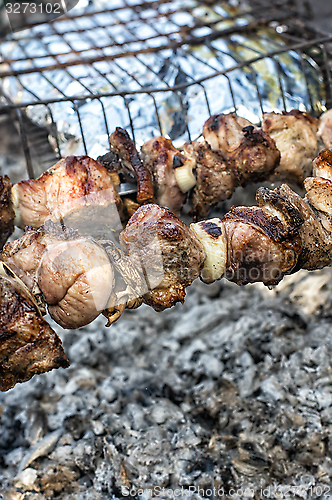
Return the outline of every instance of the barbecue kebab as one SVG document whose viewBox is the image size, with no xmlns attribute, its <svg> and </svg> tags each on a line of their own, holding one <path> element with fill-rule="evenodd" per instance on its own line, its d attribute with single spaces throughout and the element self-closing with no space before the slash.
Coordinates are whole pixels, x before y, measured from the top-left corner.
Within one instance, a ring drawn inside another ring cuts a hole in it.
<svg viewBox="0 0 332 500">
<path fill-rule="evenodd" d="M 233 113 L 211 116 L 203 126 L 203 137 L 178 149 L 166 137 L 153 138 L 143 145 L 140 155 L 126 131 L 118 127 L 109 137 L 111 151 L 99 159 L 100 163 L 88 157 L 69 157 L 62 159 L 42 175 L 39 179 L 22 181 L 12 186 L 8 177 L 0 178 L 0 243 L 2 247 L 16 224 L 23 229 L 27 226 L 37 229 L 48 219 L 81 229 L 78 225 L 83 218 L 85 226 L 88 220 L 99 221 L 98 227 L 86 227 L 86 234 L 98 235 L 108 225 L 107 221 L 117 219 L 116 230 L 121 229 L 121 221 L 125 223 L 141 204 L 155 202 L 179 215 L 188 197 L 192 208 L 190 213 L 195 221 L 203 219 L 216 204 L 229 198 L 237 187 L 264 180 L 284 180 L 301 185 L 305 177 L 310 173 L 312 161 L 317 154 L 319 141 L 328 148 L 332 141 L 331 110 L 323 114 L 319 121 L 305 113 L 295 110 L 284 114 L 264 113 L 261 129 Z M 116 189 L 123 180 L 136 181 L 137 189 L 136 201 L 129 198 L 121 199 Z"/>
<path fill-rule="evenodd" d="M 240 285 L 257 282 L 270 286 L 278 284 L 284 276 L 300 269 L 314 270 L 330 265 L 332 248 L 331 204 L 332 198 L 332 151 L 324 150 L 314 161 L 313 176 L 304 180 L 306 194 L 304 200 L 285 184 L 275 189 L 260 188 L 257 192 L 257 206 L 232 208 L 222 219 L 217 218 L 192 224 L 190 228 L 167 208 L 151 203 L 140 205 L 117 238 L 102 239 L 99 233 L 93 237 L 80 230 L 85 225 L 76 224 L 82 214 L 99 214 L 98 209 L 122 209 L 120 199 L 113 185 L 117 172 L 116 168 L 106 169 L 87 157 L 65 159 L 37 180 L 18 183 L 14 189 L 22 207 L 19 217 L 34 221 L 38 228 L 28 227 L 22 237 L 6 244 L 1 255 L 2 267 L 2 329 L 0 343 L 0 390 L 7 390 L 18 382 L 30 379 L 35 374 L 68 365 L 59 339 L 42 317 L 47 310 L 52 318 L 64 328 L 77 328 L 91 322 L 101 313 L 108 317 L 108 326 L 118 319 L 126 308 L 131 309 L 145 303 L 160 311 L 184 300 L 186 287 L 199 277 L 207 284 L 224 277 Z M 17 207 L 8 202 L 11 190 L 9 179 L 3 180 L 4 205 L 7 212 L 3 217 L 4 236 L 11 210 L 17 211 Z M 148 177 L 145 170 L 136 168 L 137 176 L 142 179 L 140 190 L 145 201 L 150 201 L 151 189 L 146 189 Z M 59 176 L 58 193 L 52 199 L 52 178 Z M 132 149 L 123 148 L 122 153 L 129 160 L 136 157 Z M 68 178 L 75 179 L 74 172 L 78 174 L 79 182 L 66 183 Z M 245 141 L 253 131 L 244 130 Z M 265 146 L 269 141 L 261 134 Z M 116 130 L 117 135 L 123 136 L 122 131 Z M 265 164 L 269 155 L 264 152 Z M 59 198 L 59 207 L 54 201 Z M 11 308 L 18 312 L 12 315 Z M 103 191 L 110 193 L 108 198 Z"/>
</svg>

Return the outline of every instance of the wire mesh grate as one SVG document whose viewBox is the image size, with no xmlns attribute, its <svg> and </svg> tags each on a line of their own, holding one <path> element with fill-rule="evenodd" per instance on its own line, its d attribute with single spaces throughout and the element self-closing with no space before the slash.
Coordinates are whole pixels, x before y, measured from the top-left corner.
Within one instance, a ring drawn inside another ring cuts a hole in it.
<svg viewBox="0 0 332 500">
<path fill-rule="evenodd" d="M 195 0 L 176 1 L 162 0 L 144 2 L 119 0 L 117 6 L 97 11 L 93 4 L 83 11 L 75 9 L 67 15 L 44 24 L 29 25 L 28 29 L 8 36 L 1 44 L 0 79 L 3 98 L 0 112 L 16 109 L 28 170 L 30 176 L 38 175 L 60 156 L 83 153 L 98 156 L 106 151 L 108 134 L 117 126 L 128 128 L 138 145 L 152 136 L 162 134 L 180 142 L 197 137 L 205 120 L 213 113 L 236 111 L 257 123 L 264 111 L 298 108 L 316 114 L 332 101 L 331 69 L 329 65 L 332 37 L 314 32 L 308 40 L 292 35 L 290 28 L 294 14 L 284 2 L 267 9 L 256 8 L 236 9 L 226 4 Z M 39 155 L 34 146 L 30 123 L 47 128 L 54 154 Z"/>
</svg>

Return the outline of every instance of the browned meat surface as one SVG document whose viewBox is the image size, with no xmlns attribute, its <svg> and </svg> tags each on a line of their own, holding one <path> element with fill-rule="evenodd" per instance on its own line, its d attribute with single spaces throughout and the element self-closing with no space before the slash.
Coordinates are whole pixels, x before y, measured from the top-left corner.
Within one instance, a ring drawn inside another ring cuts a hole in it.
<svg viewBox="0 0 332 500">
<path fill-rule="evenodd" d="M 181 191 L 176 181 L 174 173 L 174 169 L 184 164 L 186 157 L 179 150 L 175 148 L 170 140 L 163 137 L 158 137 L 150 140 L 143 145 L 141 150 L 144 163 L 151 172 L 153 177 L 154 185 L 155 197 L 158 204 L 163 207 L 167 207 L 174 213 L 179 214 L 186 199 L 186 194 Z"/>
<path fill-rule="evenodd" d="M 234 113 L 227 114 L 212 115 L 205 123 L 203 127 L 203 135 L 205 139 L 210 145 L 213 151 L 219 151 L 222 157 L 226 159 L 229 158 L 230 154 L 238 148 L 243 140 L 245 135 L 244 129 L 248 127 L 254 127 L 250 121 L 238 116 Z"/>
<path fill-rule="evenodd" d="M 265 180 L 268 176 L 278 166 L 280 159 L 280 153 L 273 139 L 266 133 L 260 130 L 256 130 L 251 126 L 244 129 L 244 137 L 238 148 L 233 151 L 229 156 L 229 161 L 234 161 L 234 171 L 238 180 L 238 184 L 244 186 L 250 183 Z"/>
<path fill-rule="evenodd" d="M 280 282 L 285 274 L 291 272 L 297 261 L 297 257 L 301 251 L 301 241 L 298 234 L 294 230 L 292 236 L 278 217 L 270 215 L 268 211 L 255 207 L 239 207 L 231 209 L 224 218 L 227 240 L 228 255 L 225 274 L 226 278 L 241 285 L 257 282 L 262 282 L 267 285 L 274 285 Z"/>
<path fill-rule="evenodd" d="M 181 220 L 168 210 L 157 205 L 150 204 L 140 207 L 131 218 L 120 236 L 120 242 L 134 264 L 145 278 L 149 291 L 144 296 L 144 302 L 151 306 L 156 310 L 160 311 L 173 305 L 177 302 L 183 302 L 185 295 L 185 289 L 192 281 L 198 277 L 205 258 L 205 253 L 197 238 Z"/>
<path fill-rule="evenodd" d="M 80 237 L 74 230 L 64 230 L 49 221 L 37 231 L 30 231 L 14 242 L 6 244 L 1 259 L 17 274 L 33 293 L 42 295 L 44 301 L 52 318 L 64 328 L 77 328 L 88 324 L 100 314 L 106 307 L 114 285 L 114 270 L 105 250 L 92 239 Z"/>
<path fill-rule="evenodd" d="M 0 390 L 5 391 L 15 386 L 16 383 L 28 381 L 36 374 L 43 373 L 59 367 L 66 368 L 69 364 L 62 347 L 61 340 L 42 317 L 32 295 L 20 284 L 12 273 L 8 269 L 6 277 L 6 272 L 0 276 Z"/>
<path fill-rule="evenodd" d="M 227 199 L 231 197 L 235 188 L 238 184 L 237 178 L 232 167 L 232 162 L 225 162 L 217 153 L 213 152 L 210 146 L 206 142 L 202 143 L 197 142 L 192 145 L 187 145 L 186 148 L 191 148 L 196 155 L 196 185 L 192 190 L 189 198 L 191 207 L 190 215 L 196 220 L 200 220 L 207 216 L 208 212 L 219 202 Z"/>
<path fill-rule="evenodd" d="M 312 161 L 316 155 L 318 147 L 317 136 L 317 120 L 308 115 L 297 110 L 294 110 L 288 113 L 283 112 L 283 114 L 273 113 L 264 113 L 263 118 L 262 127 L 264 131 L 268 133 L 275 142 L 277 147 L 281 154 L 280 164 L 275 170 L 272 178 L 275 180 L 287 180 L 301 185 L 304 179 L 311 173 L 312 167 Z"/>
<path fill-rule="evenodd" d="M 86 156 L 77 157 L 71 156 L 61 160 L 35 180 L 22 181 L 12 187 L 13 202 L 16 213 L 16 224 L 20 227 L 30 226 L 38 229 L 48 218 L 57 221 L 66 220 L 75 210 L 96 207 L 100 210 L 112 207 L 115 213 L 121 212 L 121 200 L 106 169 L 94 160 Z M 85 221 L 91 219 L 91 213 L 87 216 L 83 216 Z"/>
<path fill-rule="evenodd" d="M 8 176 L 0 177 L 0 250 L 14 230 L 14 221 L 15 215 L 11 198 L 11 189 L 12 185 Z"/>
<path fill-rule="evenodd" d="M 332 148 L 332 109 L 329 109 L 329 110 L 322 114 L 319 119 L 318 133 L 318 137 L 321 141 L 323 143 L 323 147 L 330 149 Z"/>
<path fill-rule="evenodd" d="M 134 174 L 137 180 L 137 202 L 142 203 L 152 201 L 154 197 L 154 193 L 150 171 L 145 166 L 140 157 L 132 140 L 124 129 L 117 127 L 114 133 L 111 134 L 109 138 L 109 142 L 113 152 L 117 153 L 123 162 L 125 167 Z"/>
<path fill-rule="evenodd" d="M 314 159 L 313 164 L 313 176 L 318 177 L 320 177 L 332 180 L 332 151 L 328 150 L 324 150 Z"/>
</svg>

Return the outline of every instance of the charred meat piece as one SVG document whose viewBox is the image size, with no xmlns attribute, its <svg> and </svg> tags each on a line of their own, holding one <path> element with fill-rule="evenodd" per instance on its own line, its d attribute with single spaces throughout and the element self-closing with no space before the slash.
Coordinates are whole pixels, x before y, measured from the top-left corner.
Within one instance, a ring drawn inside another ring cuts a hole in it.
<svg viewBox="0 0 332 500">
<path fill-rule="evenodd" d="M 2 254 L 2 259 L 22 280 L 35 295 L 41 294 L 42 298 L 45 303 L 52 318 L 64 328 L 77 328 L 88 324 L 100 314 L 106 307 L 114 285 L 114 270 L 105 250 L 96 242 L 89 238 L 83 238 L 76 232 L 72 230 L 62 231 L 61 227 L 49 221 L 37 231 L 30 231 L 21 238 L 12 243 L 7 243 Z"/>
<path fill-rule="evenodd" d="M 332 151 L 328 150 L 324 150 L 314 159 L 313 164 L 313 176 L 332 180 Z"/>
<path fill-rule="evenodd" d="M 203 127 L 203 135 L 205 139 L 210 145 L 213 151 L 219 151 L 221 155 L 226 159 L 239 147 L 244 138 L 247 127 L 255 128 L 252 123 L 244 118 L 238 116 L 234 113 L 227 114 L 212 115 L 205 123 Z"/>
<path fill-rule="evenodd" d="M 179 214 L 186 199 L 186 194 L 182 192 L 176 180 L 174 169 L 183 166 L 188 159 L 179 150 L 175 148 L 170 140 L 163 137 L 158 137 L 150 140 L 143 145 L 141 150 L 144 163 L 152 174 L 153 178 L 156 201 L 161 207 L 167 207 L 174 213 Z"/>
<path fill-rule="evenodd" d="M 106 169 L 97 162 L 87 156 L 76 157 L 71 156 L 61 160 L 55 165 L 41 175 L 38 179 L 22 181 L 12 187 L 12 195 L 16 217 L 15 223 L 20 227 L 30 226 L 35 229 L 41 227 L 47 219 L 51 219 L 55 222 L 60 221 L 66 221 L 76 209 L 86 210 L 96 206 L 98 210 L 103 209 L 121 213 L 121 200 Z M 91 213 L 80 216 L 85 222 L 91 219 Z"/>
<path fill-rule="evenodd" d="M 231 161 L 229 162 L 224 161 L 217 153 L 212 151 L 211 147 L 206 142 L 202 143 L 197 142 L 192 145 L 185 145 L 185 152 L 191 149 L 196 156 L 196 185 L 191 191 L 189 200 L 191 205 L 190 215 L 196 220 L 200 220 L 207 216 L 208 212 L 218 203 L 231 197 L 235 188 L 239 184 L 234 171 L 234 165 Z"/>
<path fill-rule="evenodd" d="M 10 180 L 8 176 L 0 177 L 0 250 L 14 230 L 14 224 L 15 214 L 11 197 L 11 190 L 12 186 Z"/>
<path fill-rule="evenodd" d="M 231 209 L 225 216 L 223 220 L 225 225 L 227 240 L 228 255 L 225 274 L 227 279 L 241 285 L 257 282 L 262 282 L 266 285 L 274 285 L 280 282 L 284 275 L 291 272 L 297 262 L 297 258 L 302 249 L 301 240 L 295 228 L 290 232 L 284 225 L 279 218 L 258 207 L 239 207 Z"/>
<path fill-rule="evenodd" d="M 318 137 L 321 141 L 323 143 L 323 147 L 326 148 L 331 149 L 332 147 L 332 109 L 329 109 L 329 110 L 322 114 L 319 119 L 318 134 L 317 132 Z"/>
<path fill-rule="evenodd" d="M 234 113 L 215 115 L 206 121 L 203 128 L 203 135 L 205 139 L 210 145 L 213 151 L 217 152 L 223 158 L 232 162 L 229 168 L 232 169 L 237 177 L 237 185 L 245 185 L 248 183 L 258 181 L 265 177 L 276 167 L 280 160 L 280 155 L 275 143 L 268 134 L 260 130 L 247 120 L 238 116 Z"/>
<path fill-rule="evenodd" d="M 230 168 L 233 168 L 238 181 L 238 184 L 244 186 L 250 183 L 257 182 L 265 179 L 276 168 L 280 161 L 280 153 L 273 139 L 266 133 L 260 130 L 257 130 L 250 126 L 243 129 L 244 133 L 244 137 L 238 148 L 233 151 L 229 156 L 229 162 L 234 162 L 234 167 L 232 163 Z"/>
<path fill-rule="evenodd" d="M 109 142 L 113 152 L 117 153 L 120 159 L 128 170 L 134 174 L 137 180 L 137 199 L 138 203 L 145 203 L 153 200 L 154 196 L 151 174 L 142 161 L 131 138 L 130 138 L 128 133 L 124 129 L 117 127 L 114 133 L 111 134 L 109 138 Z"/>
<path fill-rule="evenodd" d="M 185 295 L 185 289 L 195 279 L 199 276 L 205 257 L 205 251 L 194 234 L 190 230 L 181 220 L 168 210 L 157 205 L 150 204 L 140 207 L 131 218 L 120 236 L 120 242 L 135 266 L 145 278 L 149 290 L 144 296 L 144 302 L 159 311 L 172 306 L 179 301 L 183 302 Z"/>
<path fill-rule="evenodd" d="M 66 368 L 69 364 L 62 347 L 61 340 L 43 318 L 32 295 L 5 265 L 1 265 L 0 288 L 0 391 L 6 391 L 15 386 L 16 383 L 28 381 L 35 375 L 47 372 L 53 369 L 61 367 Z"/>
<path fill-rule="evenodd" d="M 263 118 L 262 127 L 264 131 L 268 133 L 275 142 L 276 146 L 281 154 L 280 164 L 275 170 L 271 178 L 275 180 L 287 180 L 302 185 L 304 178 L 311 174 L 312 166 L 312 161 L 317 153 L 318 145 L 316 133 L 317 133 L 317 120 L 306 113 L 303 113 L 297 110 L 293 110 L 289 113 L 283 112 L 282 114 L 274 113 L 264 113 Z"/>
<path fill-rule="evenodd" d="M 303 248 L 298 260 L 297 267 L 292 271 L 294 272 L 302 268 L 309 270 L 319 269 L 331 264 L 331 257 L 332 259 L 331 248 L 332 242 L 331 233 L 324 228 L 324 223 L 330 226 L 329 220 L 323 214 L 316 211 L 306 198 L 303 199 L 285 184 L 275 190 L 281 196 L 288 200 L 298 211 L 303 219 L 303 223 L 299 228 L 299 233 L 302 243 Z"/>
</svg>

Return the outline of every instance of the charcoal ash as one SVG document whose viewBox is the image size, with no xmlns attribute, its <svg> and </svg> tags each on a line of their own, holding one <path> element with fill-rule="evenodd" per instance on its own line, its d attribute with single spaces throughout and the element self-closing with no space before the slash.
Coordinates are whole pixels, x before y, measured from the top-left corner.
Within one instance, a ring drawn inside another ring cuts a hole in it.
<svg viewBox="0 0 332 500">
<path fill-rule="evenodd" d="M 314 278 L 316 273 L 304 273 L 290 280 L 282 289 L 270 291 L 258 286 L 238 287 L 225 281 L 216 283 L 212 294 L 209 286 L 197 282 L 189 289 L 186 302 L 160 314 L 145 306 L 135 311 L 127 311 L 118 323 L 107 329 L 103 317 L 78 331 L 62 331 L 52 323 L 61 336 L 71 362 L 70 368 L 42 375 L 1 395 L 0 446 L 0 490 L 4 498 L 38 499 L 99 499 L 120 498 L 131 489 L 135 497 L 142 497 L 141 491 L 157 487 L 160 498 L 167 498 L 168 489 L 184 488 L 184 498 L 206 498 L 212 484 L 227 494 L 247 488 L 258 498 L 262 488 L 299 491 L 298 499 L 329 486 L 332 474 L 332 387 L 330 378 L 332 343 L 330 309 L 332 298 L 331 270 L 319 271 L 326 283 L 321 288 L 325 304 L 316 301 L 316 309 L 307 314 L 305 304 L 305 282 Z M 190 492 L 189 487 L 200 488 L 199 493 Z"/>
</svg>

